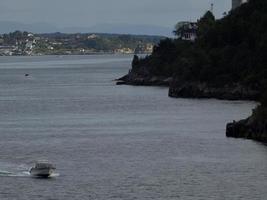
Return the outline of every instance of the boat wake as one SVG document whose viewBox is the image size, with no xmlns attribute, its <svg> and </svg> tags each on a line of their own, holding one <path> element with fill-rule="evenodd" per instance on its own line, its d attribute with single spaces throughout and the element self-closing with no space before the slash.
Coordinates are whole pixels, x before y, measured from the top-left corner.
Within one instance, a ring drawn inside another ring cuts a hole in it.
<svg viewBox="0 0 267 200">
<path fill-rule="evenodd" d="M 15 177 L 28 178 L 32 178 L 34 177 L 30 174 L 29 170 L 31 167 L 32 163 L 27 164 L 25 163 L 17 165 L 18 164 L 2 162 L 0 160 L 0 177 Z M 53 178 L 58 177 L 61 175 L 58 173 L 53 172 L 49 177 L 49 178 Z"/>
<path fill-rule="evenodd" d="M 2 171 L 0 169 L 0 177 L 30 177 L 30 173 L 27 171 L 16 172 Z"/>
<path fill-rule="evenodd" d="M 58 173 L 52 173 L 49 177 L 51 178 L 58 177 L 61 175 Z"/>
<path fill-rule="evenodd" d="M 18 166 L 4 164 L 2 163 L 3 164 L 2 167 L 4 168 L 0 169 L 0 177 L 23 177 L 28 178 L 26 177 L 32 178 L 32 177 L 29 171 L 30 167 L 28 165 L 24 164 L 22 164 Z M 59 176 L 61 174 L 57 173 L 53 173 L 48 177 L 50 178 L 54 178 Z"/>
<path fill-rule="evenodd" d="M 8 171 L 1 171 L 0 169 L 0 177 L 27 177 L 32 178 L 32 177 L 29 171 L 12 172 Z M 51 178 L 59 177 L 61 175 L 58 173 L 53 173 L 48 177 Z"/>
</svg>

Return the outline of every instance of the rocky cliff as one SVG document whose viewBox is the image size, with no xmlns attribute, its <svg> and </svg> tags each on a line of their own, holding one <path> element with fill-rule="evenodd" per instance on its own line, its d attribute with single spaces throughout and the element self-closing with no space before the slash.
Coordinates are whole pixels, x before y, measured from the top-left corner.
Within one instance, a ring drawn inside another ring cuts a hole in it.
<svg viewBox="0 0 267 200">
<path fill-rule="evenodd" d="M 260 91 L 254 88 L 254 89 L 250 87 L 239 84 L 235 84 L 220 86 L 222 87 L 208 85 L 207 83 L 193 82 L 187 81 L 189 82 L 177 82 L 173 77 L 158 76 L 146 74 L 135 73 L 130 71 L 128 74 L 118 79 L 117 80 L 117 85 L 121 85 L 158 86 L 169 86 L 169 96 L 176 98 L 214 98 L 228 100 L 258 100 L 260 96 Z"/>
<path fill-rule="evenodd" d="M 251 139 L 264 142 L 267 142 L 267 119 L 263 116 L 266 114 L 262 115 L 258 112 L 262 112 L 263 108 L 259 108 L 262 106 L 259 106 L 254 112 L 252 116 L 244 120 L 243 120 L 236 122 L 228 123 L 226 127 L 226 136 L 228 137 L 241 138 Z"/>
<path fill-rule="evenodd" d="M 260 93 L 257 89 L 253 89 L 247 86 L 243 86 L 240 84 L 235 84 L 220 86 L 212 86 L 205 83 L 196 82 L 192 82 L 178 83 L 174 81 L 170 84 L 169 92 L 169 96 L 172 97 L 194 98 L 213 98 L 229 100 L 255 100 L 259 99 Z"/>
<path fill-rule="evenodd" d="M 159 76 L 152 75 L 148 74 L 143 74 L 132 72 L 130 71 L 128 74 L 116 80 L 117 81 L 117 85 L 133 85 L 152 86 L 169 86 L 173 79 L 171 77 Z"/>
</svg>

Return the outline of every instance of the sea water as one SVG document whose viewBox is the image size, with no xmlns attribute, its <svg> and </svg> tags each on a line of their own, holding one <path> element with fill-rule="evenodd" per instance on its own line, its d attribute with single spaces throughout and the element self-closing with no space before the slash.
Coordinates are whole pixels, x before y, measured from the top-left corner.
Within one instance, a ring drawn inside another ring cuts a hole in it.
<svg viewBox="0 0 267 200">
<path fill-rule="evenodd" d="M 132 56 L 101 55 L 97 56 L 65 56 L 19 57 L 0 57 L 0 200 L 16 199 L 23 200 L 35 199 L 72 200 L 94 199 L 101 200 L 115 199 L 113 200 L 154 199 L 170 200 L 178 199 L 185 200 L 250 199 L 265 199 L 267 195 L 267 148 L 264 144 L 248 140 L 225 138 L 225 123 L 249 116 L 256 103 L 244 101 L 224 101 L 212 99 L 174 99 L 168 97 L 168 89 L 164 87 L 149 87 L 117 86 L 113 80 L 126 74 L 130 67 Z M 49 179 L 35 179 L 29 175 L 28 170 L 37 159 L 47 159 L 57 166 L 56 175 Z"/>
</svg>

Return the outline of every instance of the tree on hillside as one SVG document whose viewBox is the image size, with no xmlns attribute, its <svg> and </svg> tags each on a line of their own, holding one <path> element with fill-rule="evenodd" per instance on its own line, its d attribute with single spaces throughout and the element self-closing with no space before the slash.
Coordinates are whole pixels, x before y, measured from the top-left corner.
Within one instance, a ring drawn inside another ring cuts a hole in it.
<svg viewBox="0 0 267 200">
<path fill-rule="evenodd" d="M 201 17 L 199 21 L 198 19 L 197 26 L 198 24 L 198 29 L 197 34 L 199 38 L 200 36 L 200 38 L 205 36 L 210 29 L 215 25 L 216 21 L 214 16 L 212 12 L 211 11 L 207 11 L 202 18 Z"/>
<path fill-rule="evenodd" d="M 179 37 L 185 33 L 188 28 L 188 26 L 189 22 L 178 22 L 175 26 L 175 30 L 173 31 L 174 35 L 178 36 Z"/>
</svg>

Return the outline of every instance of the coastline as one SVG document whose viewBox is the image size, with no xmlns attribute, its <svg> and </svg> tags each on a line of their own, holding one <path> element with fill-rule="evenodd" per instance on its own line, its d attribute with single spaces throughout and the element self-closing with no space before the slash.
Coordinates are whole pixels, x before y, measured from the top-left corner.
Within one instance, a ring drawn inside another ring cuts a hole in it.
<svg viewBox="0 0 267 200">
<path fill-rule="evenodd" d="M 260 95 L 260 91 L 247 87 L 238 83 L 229 85 L 219 86 L 213 86 L 206 83 L 196 82 L 189 82 L 191 81 L 183 83 L 172 82 L 169 89 L 169 95 L 170 97 L 179 98 L 214 98 L 222 100 L 249 100 L 256 101 L 259 99 Z"/>
<path fill-rule="evenodd" d="M 246 119 L 238 121 L 239 122 L 233 121 L 232 123 L 228 123 L 226 127 L 226 135 L 227 137 L 238 138 L 251 139 L 257 141 L 266 143 L 267 141 L 267 123 L 265 119 L 261 117 L 262 118 L 257 118 L 255 115 L 255 113 L 253 113 L 252 116 L 251 116 Z M 254 110 L 254 111 L 259 109 L 259 107 Z"/>
<path fill-rule="evenodd" d="M 162 86 L 169 87 L 171 83 L 172 79 L 171 77 L 158 76 L 154 76 L 146 75 L 148 76 L 143 76 L 139 74 L 131 72 L 128 73 L 128 74 L 120 78 L 115 80 L 117 85 L 125 85 L 144 86 Z"/>
<path fill-rule="evenodd" d="M 168 96 L 172 98 L 214 98 L 222 100 L 242 100 L 259 101 L 261 93 L 259 90 L 254 89 L 244 86 L 240 84 L 226 85 L 222 87 L 209 86 L 207 83 L 191 82 L 180 82 L 176 80 L 171 77 L 166 77 L 154 76 L 147 74 L 140 74 L 130 71 L 127 75 L 115 80 L 117 85 L 149 86 L 162 86 L 169 87 L 169 91 Z M 251 139 L 263 142 L 267 142 L 267 123 L 261 121 L 253 116 L 256 114 L 254 114 L 246 119 L 238 121 L 234 121 L 226 124 L 226 137 L 238 138 Z M 260 108 L 255 108 L 256 110 Z"/>
<path fill-rule="evenodd" d="M 26 57 L 43 56 L 82 56 L 99 55 L 127 55 L 131 56 L 135 54 L 131 53 L 121 53 L 105 52 L 95 52 L 95 53 L 79 54 L 74 53 L 68 54 L 62 54 L 64 53 L 60 54 L 52 53 L 53 54 L 45 53 L 41 53 L 26 55 L 15 55 L 17 54 L 11 55 L 1 55 L 0 53 L 0 57 Z"/>
<path fill-rule="evenodd" d="M 245 100 L 258 101 L 260 97 L 260 91 L 256 89 L 250 88 L 238 83 L 230 85 L 221 86 L 221 87 L 212 86 L 206 83 L 190 81 L 185 82 L 179 81 L 171 77 L 158 76 L 147 74 L 144 75 L 130 71 L 127 75 L 115 80 L 117 85 L 123 85 L 146 86 L 164 86 L 169 87 L 169 91 L 168 96 L 174 98 L 214 98 L 222 100 Z"/>
</svg>

